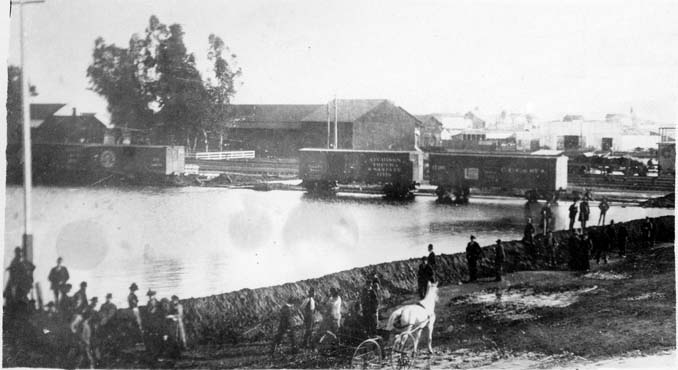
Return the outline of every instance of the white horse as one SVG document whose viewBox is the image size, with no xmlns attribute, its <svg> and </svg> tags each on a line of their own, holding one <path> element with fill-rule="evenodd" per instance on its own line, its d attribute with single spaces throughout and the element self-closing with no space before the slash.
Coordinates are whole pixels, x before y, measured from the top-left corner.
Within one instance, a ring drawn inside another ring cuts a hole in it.
<svg viewBox="0 0 678 370">
<path fill-rule="evenodd" d="M 432 335 L 435 319 L 435 305 L 438 299 L 437 287 L 437 283 L 429 283 L 426 296 L 418 303 L 400 307 L 391 314 L 385 330 L 392 331 L 396 328 L 402 332 L 411 332 L 415 339 L 414 346 L 414 350 L 416 353 L 421 333 L 425 326 L 428 331 L 428 352 L 433 354 L 432 343 Z"/>
</svg>

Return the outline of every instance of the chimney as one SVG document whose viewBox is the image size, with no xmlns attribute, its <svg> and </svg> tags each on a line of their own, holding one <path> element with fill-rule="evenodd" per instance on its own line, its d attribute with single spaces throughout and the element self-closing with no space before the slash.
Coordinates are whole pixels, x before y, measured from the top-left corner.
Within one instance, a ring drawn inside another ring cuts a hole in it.
<svg viewBox="0 0 678 370">
<path fill-rule="evenodd" d="M 72 116 L 75 117 L 77 116 L 76 108 L 74 106 L 72 109 Z"/>
</svg>

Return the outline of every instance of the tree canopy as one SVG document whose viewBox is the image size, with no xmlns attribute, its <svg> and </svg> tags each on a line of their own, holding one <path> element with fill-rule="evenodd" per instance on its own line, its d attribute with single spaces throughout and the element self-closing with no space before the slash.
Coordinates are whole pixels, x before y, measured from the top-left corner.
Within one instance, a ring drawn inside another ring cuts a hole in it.
<svg viewBox="0 0 678 370">
<path fill-rule="evenodd" d="M 186 49 L 183 27 L 179 24 L 165 25 L 155 16 L 151 16 L 143 35 L 133 34 L 126 49 L 112 44 L 108 44 L 100 37 L 96 39 L 93 54 L 93 60 L 87 71 L 92 90 L 107 99 L 112 124 L 119 127 L 153 129 L 171 143 L 184 139 L 194 147 L 198 137 L 207 137 L 207 132 L 219 132 L 218 122 L 235 92 L 236 79 L 240 76 L 242 70 L 234 67 L 236 55 L 231 54 L 221 38 L 212 34 L 208 37 L 207 60 L 209 67 L 203 76 L 198 69 L 195 56 Z"/>
<path fill-rule="evenodd" d="M 22 102 L 21 69 L 19 66 L 8 65 L 8 74 L 7 97 L 6 103 L 7 115 L 7 137 L 8 143 L 17 143 L 22 141 L 22 124 L 23 120 L 22 113 Z M 29 92 L 32 96 L 36 96 L 37 92 L 35 86 L 31 85 L 29 87 Z"/>
</svg>

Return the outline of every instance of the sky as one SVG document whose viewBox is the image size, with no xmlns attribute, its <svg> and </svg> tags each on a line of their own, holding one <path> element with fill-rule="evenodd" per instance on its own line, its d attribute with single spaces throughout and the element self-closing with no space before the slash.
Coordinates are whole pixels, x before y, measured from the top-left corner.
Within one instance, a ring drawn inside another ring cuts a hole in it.
<svg viewBox="0 0 678 370">
<path fill-rule="evenodd" d="M 184 26 L 186 46 L 201 61 L 205 59 L 209 33 L 220 35 L 236 56 L 243 73 L 234 103 L 261 104 L 321 104 L 333 98 L 387 98 L 414 114 L 437 112 L 465 112 L 476 108 L 490 116 L 503 111 L 533 114 L 542 119 L 555 119 L 567 114 L 583 114 L 586 118 L 599 119 L 609 112 L 628 113 L 632 107 L 639 117 L 673 125 L 678 117 L 678 1 L 520 1 L 474 0 L 462 1 L 333 1 L 311 0 L 267 1 L 262 0 L 198 1 L 48 0 L 44 3 L 25 6 L 29 79 L 40 92 L 33 102 L 61 102 L 76 106 L 79 111 L 98 112 L 106 123 L 106 101 L 88 89 L 86 73 L 95 39 L 100 35 L 108 42 L 124 47 L 133 33 L 143 31 L 152 13 L 165 24 L 178 23 Z M 9 64 L 19 64 L 19 24 L 16 10 L 9 24 Z"/>
</svg>

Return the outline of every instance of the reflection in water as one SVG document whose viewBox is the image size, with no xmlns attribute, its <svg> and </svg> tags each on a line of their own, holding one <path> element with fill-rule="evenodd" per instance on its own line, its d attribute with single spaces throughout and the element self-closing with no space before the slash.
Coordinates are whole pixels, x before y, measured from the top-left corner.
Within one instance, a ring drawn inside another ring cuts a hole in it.
<svg viewBox="0 0 678 370">
<path fill-rule="evenodd" d="M 102 297 L 109 291 L 114 294 L 116 304 L 124 306 L 127 288 L 134 280 L 143 292 L 152 287 L 161 297 L 175 294 L 184 297 L 209 295 L 247 287 L 252 288 L 318 276 L 354 267 L 425 255 L 427 243 L 434 243 L 437 253 L 454 253 L 463 251 L 470 233 L 474 233 L 482 245 L 488 245 L 498 238 L 508 240 L 520 238 L 526 217 L 531 216 L 538 223 L 541 204 L 526 208 L 523 199 L 491 198 L 474 198 L 469 205 L 437 205 L 432 197 L 419 197 L 409 202 L 387 202 L 376 196 L 342 195 L 330 200 L 308 197 L 299 192 L 282 191 L 256 192 L 245 190 L 194 188 L 170 188 L 94 189 L 37 187 L 34 192 L 34 226 L 36 277 L 45 290 L 48 272 L 58 255 L 63 255 L 74 282 L 89 281 L 90 294 Z M 5 261 L 11 259 L 13 247 L 20 243 L 22 230 L 22 190 L 16 186 L 7 188 L 5 247 Z M 612 207 L 607 216 L 618 221 L 657 215 L 672 214 L 672 210 Z M 567 228 L 567 202 L 561 202 L 553 211 L 556 229 Z M 592 206 L 592 219 L 597 219 L 597 207 Z"/>
</svg>

